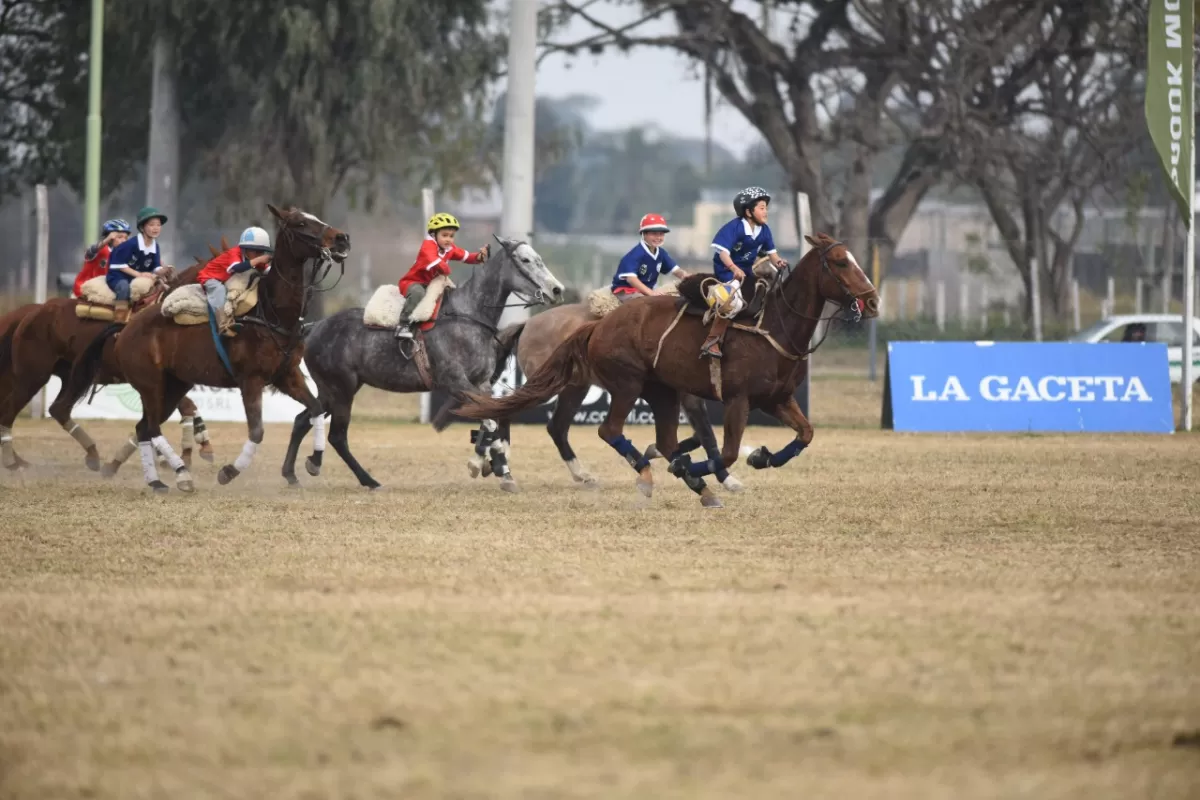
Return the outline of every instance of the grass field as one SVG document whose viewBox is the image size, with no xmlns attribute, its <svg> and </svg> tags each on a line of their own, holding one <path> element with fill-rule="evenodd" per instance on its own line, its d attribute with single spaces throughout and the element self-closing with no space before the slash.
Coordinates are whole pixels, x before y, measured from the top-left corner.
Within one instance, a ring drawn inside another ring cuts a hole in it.
<svg viewBox="0 0 1200 800">
<path fill-rule="evenodd" d="M 108 484 L 84 470 L 76 444 L 51 425 L 21 421 L 17 444 L 39 467 L 0 479 L 0 798 L 270 798 L 1196 797 L 1200 788 L 1200 439 L 1189 436 L 908 436 L 868 429 L 879 405 L 859 379 L 860 398 L 837 409 L 846 427 L 819 423 L 815 445 L 782 471 L 736 470 L 749 489 L 708 512 L 659 466 L 656 497 L 639 501 L 629 469 L 584 427 L 575 436 L 580 457 L 603 480 L 599 490 L 575 489 L 541 429 L 517 428 L 512 462 L 525 491 L 515 496 L 465 476 L 466 427 L 438 435 L 421 426 L 368 420 L 411 413 L 403 398 L 366 397 L 351 443 L 387 489 L 365 494 L 330 450 L 325 476 L 289 492 L 277 475 L 287 432 L 272 425 L 255 465 L 231 487 L 216 487 L 214 465 L 200 464 L 196 495 L 147 496 L 135 462 Z M 212 424 L 218 455 L 232 459 L 245 435 L 238 425 Z M 109 453 L 128 426 L 99 423 L 92 433 Z M 778 429 L 754 429 L 746 441 L 778 448 L 788 437 Z"/>
</svg>

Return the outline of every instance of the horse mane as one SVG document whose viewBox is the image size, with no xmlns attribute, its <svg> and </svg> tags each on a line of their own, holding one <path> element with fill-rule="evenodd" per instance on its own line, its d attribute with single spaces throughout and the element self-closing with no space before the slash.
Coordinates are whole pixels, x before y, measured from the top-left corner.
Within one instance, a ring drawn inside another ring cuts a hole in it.
<svg viewBox="0 0 1200 800">
<path fill-rule="evenodd" d="M 211 260 L 198 256 L 193 256 L 194 263 L 179 271 L 171 284 L 172 288 L 186 284 L 194 283 L 200 271 Z M 221 234 L 220 249 L 216 249 L 212 244 L 207 245 L 211 254 L 210 258 L 214 258 L 230 248 L 225 235 Z"/>
</svg>

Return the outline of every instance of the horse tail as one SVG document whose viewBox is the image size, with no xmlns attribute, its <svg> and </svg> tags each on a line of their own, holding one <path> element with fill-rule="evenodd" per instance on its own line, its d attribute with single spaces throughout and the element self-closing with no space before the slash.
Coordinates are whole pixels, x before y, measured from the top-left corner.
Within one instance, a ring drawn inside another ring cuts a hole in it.
<svg viewBox="0 0 1200 800">
<path fill-rule="evenodd" d="M 109 338 L 119 332 L 124 326 L 120 324 L 111 324 L 100 331 L 75 360 L 55 403 L 69 402 L 71 408 L 86 394 L 93 384 L 102 364 L 103 349 Z"/>
<path fill-rule="evenodd" d="M 499 379 L 506 367 L 508 359 L 516 348 L 526 323 L 520 322 L 509 326 L 500 331 L 495 335 L 496 349 L 496 363 L 489 382 L 494 385 Z M 454 413 L 453 407 L 458 398 L 451 396 L 445 401 L 431 420 L 431 424 L 435 431 L 440 433 L 446 429 L 452 421 Z"/>
<path fill-rule="evenodd" d="M 469 401 L 454 412 L 459 416 L 477 419 L 503 419 L 542 403 L 572 384 L 583 380 L 588 368 L 587 354 L 589 343 L 598 321 L 585 324 L 559 345 L 543 366 L 520 388 L 506 396 L 493 398 L 478 394 L 468 395 Z"/>
</svg>

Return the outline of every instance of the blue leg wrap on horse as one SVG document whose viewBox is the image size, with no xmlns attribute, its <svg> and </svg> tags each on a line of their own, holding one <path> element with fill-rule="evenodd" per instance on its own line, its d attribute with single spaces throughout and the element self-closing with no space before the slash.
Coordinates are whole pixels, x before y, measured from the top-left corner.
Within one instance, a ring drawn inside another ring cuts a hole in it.
<svg viewBox="0 0 1200 800">
<path fill-rule="evenodd" d="M 791 442 L 779 451 L 773 454 L 769 460 L 770 467 L 781 467 L 805 449 L 806 445 L 797 439 Z"/>
<path fill-rule="evenodd" d="M 606 441 L 612 447 L 638 472 L 649 466 L 649 460 L 644 457 L 640 451 L 634 446 L 632 442 L 622 435 L 618 435 Z"/>
<path fill-rule="evenodd" d="M 706 453 L 710 462 L 713 464 L 713 473 L 722 484 L 727 478 L 729 474 L 725 468 L 721 454 L 719 450 L 714 447 L 710 449 L 706 447 Z"/>
<path fill-rule="evenodd" d="M 702 462 L 692 463 L 688 468 L 688 474 L 694 477 L 702 477 L 715 473 L 713 466 L 714 462 L 710 459 Z"/>
</svg>

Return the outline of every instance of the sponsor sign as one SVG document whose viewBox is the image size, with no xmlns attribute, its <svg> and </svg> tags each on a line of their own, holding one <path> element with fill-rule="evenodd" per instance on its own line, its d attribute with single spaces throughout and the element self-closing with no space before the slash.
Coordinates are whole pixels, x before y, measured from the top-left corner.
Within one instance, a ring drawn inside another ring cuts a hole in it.
<svg viewBox="0 0 1200 800">
<path fill-rule="evenodd" d="M 946 432 L 950 431 L 1173 432 L 1173 411 L 1166 345 L 1162 343 L 1119 343 L 913 342 L 889 342 L 882 425 L 902 431 Z"/>
<path fill-rule="evenodd" d="M 136 391 L 129 384 L 114 384 L 100 389 L 93 398 L 89 392 L 73 409 L 71 416 L 75 419 L 140 420 L 142 411 L 141 400 Z M 241 390 L 196 386 L 187 394 L 198 406 L 198 414 L 207 422 L 246 422 Z M 262 396 L 262 414 L 264 422 L 291 423 L 304 407 L 290 397 L 267 388 Z M 44 416 L 49 417 L 48 410 L 61 389 L 61 381 L 53 376 L 45 389 L 47 399 Z M 301 371 L 306 377 L 309 388 L 315 395 L 317 390 L 309 375 L 305 364 L 301 361 Z M 180 417 L 178 411 L 174 411 L 168 421 L 178 421 Z"/>
<path fill-rule="evenodd" d="M 574 425 L 597 425 L 604 421 L 610 406 L 609 393 L 598 386 L 591 386 L 582 406 L 576 413 L 573 421 Z M 493 388 L 493 395 L 499 397 L 510 393 L 517 387 L 524 385 L 525 378 L 517 365 L 515 355 L 510 357 L 503 372 Z M 535 424 L 546 424 L 553 414 L 557 398 L 555 397 L 516 416 L 511 420 L 516 423 Z M 427 394 L 422 405 L 421 421 L 428 423 L 450 396 L 439 390 Z M 648 404 L 639 399 L 633 410 L 626 416 L 626 424 L 639 425 L 654 425 L 654 415 Z M 710 423 L 715 427 L 720 427 L 723 419 L 723 405 L 710 400 L 707 404 Z M 752 411 L 749 416 L 748 425 L 781 425 L 774 418 L 760 411 Z M 803 381 L 795 394 L 803 412 L 808 414 L 806 385 Z M 686 417 L 681 412 L 680 419 L 681 424 L 687 425 Z M 455 417 L 457 421 L 477 423 Z"/>
</svg>

